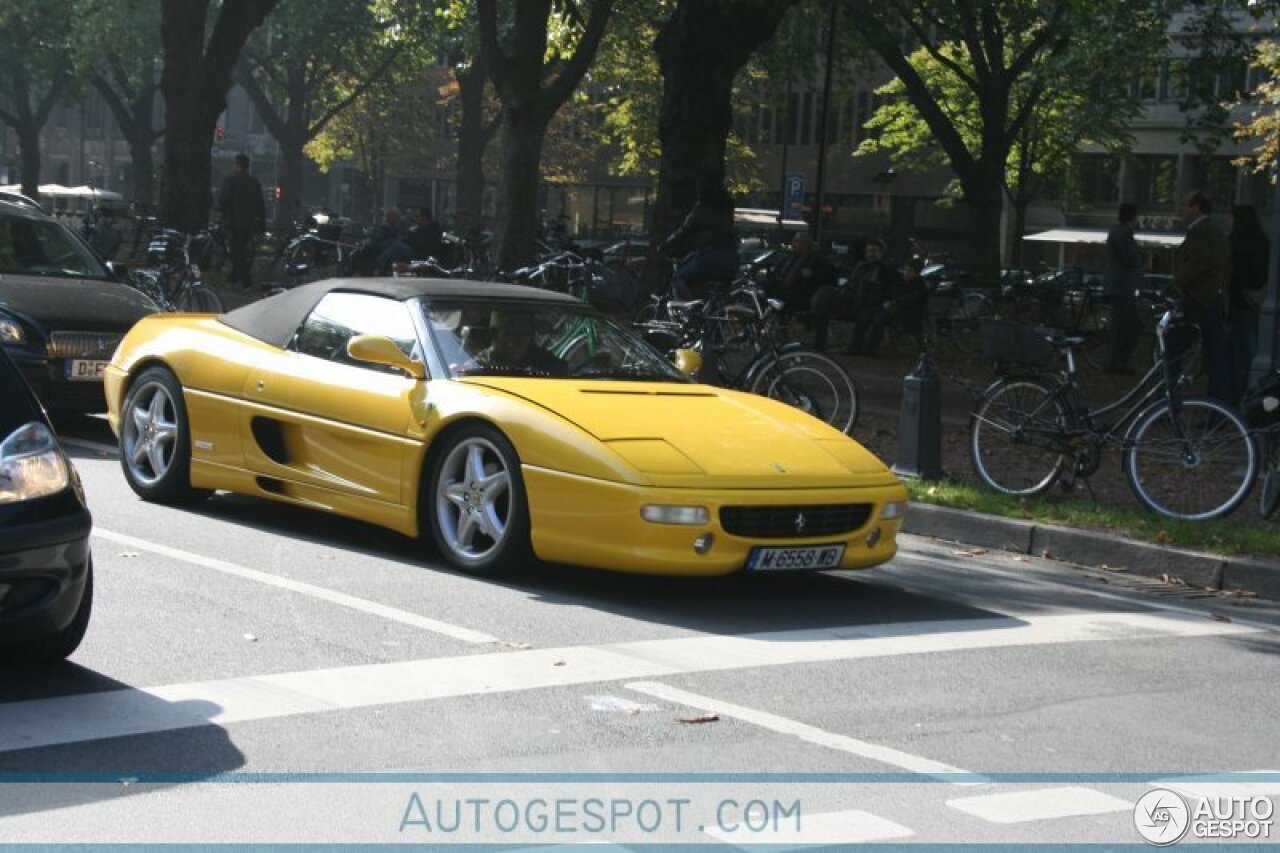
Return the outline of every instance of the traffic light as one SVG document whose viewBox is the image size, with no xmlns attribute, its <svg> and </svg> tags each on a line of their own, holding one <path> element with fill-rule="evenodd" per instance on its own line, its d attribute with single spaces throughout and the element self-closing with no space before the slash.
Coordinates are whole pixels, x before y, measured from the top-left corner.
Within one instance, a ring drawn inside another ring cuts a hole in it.
<svg viewBox="0 0 1280 853">
<path fill-rule="evenodd" d="M 225 128 L 219 125 L 215 127 L 215 135 L 217 142 L 221 143 L 225 137 Z"/>
<path fill-rule="evenodd" d="M 282 187 L 279 185 L 275 185 L 273 193 L 275 201 L 280 201 L 282 197 Z"/>
</svg>

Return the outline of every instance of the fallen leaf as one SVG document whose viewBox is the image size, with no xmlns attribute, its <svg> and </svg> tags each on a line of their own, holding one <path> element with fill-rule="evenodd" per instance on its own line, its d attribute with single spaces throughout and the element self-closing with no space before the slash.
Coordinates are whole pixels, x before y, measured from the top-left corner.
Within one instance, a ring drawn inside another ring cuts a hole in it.
<svg viewBox="0 0 1280 853">
<path fill-rule="evenodd" d="M 133 551 L 125 551 L 119 553 L 118 556 L 125 558 L 135 558 L 140 556 L 139 552 Z"/>
<path fill-rule="evenodd" d="M 553 666 L 560 667 L 565 666 L 566 662 L 563 660 L 558 660 L 553 663 Z"/>
<path fill-rule="evenodd" d="M 694 717 L 689 717 L 679 718 L 678 722 L 685 724 L 699 724 L 719 721 L 718 715 L 714 713 L 705 713 Z"/>
<path fill-rule="evenodd" d="M 1024 556 L 1019 555 L 1012 558 L 1017 562 L 1021 562 L 1025 563 L 1029 562 L 1029 558 Z"/>
<path fill-rule="evenodd" d="M 497 644 L 504 647 L 519 650 L 526 650 L 531 648 L 530 644 L 525 642 L 509 641 L 503 641 L 499 640 Z"/>
<path fill-rule="evenodd" d="M 1209 614 L 1213 620 L 1223 622 L 1231 622 L 1232 620 L 1228 617 L 1222 614 L 1214 612 L 1216 613 Z"/>
</svg>

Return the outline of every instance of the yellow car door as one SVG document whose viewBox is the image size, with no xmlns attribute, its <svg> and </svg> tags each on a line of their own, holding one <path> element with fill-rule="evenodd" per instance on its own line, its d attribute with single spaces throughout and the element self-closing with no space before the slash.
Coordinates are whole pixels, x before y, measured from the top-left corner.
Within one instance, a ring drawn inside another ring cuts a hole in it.
<svg viewBox="0 0 1280 853">
<path fill-rule="evenodd" d="M 422 394 L 422 383 L 402 372 L 350 358 L 345 345 L 355 335 L 374 334 L 388 336 L 408 352 L 418 345 L 406 304 L 397 300 L 366 294 L 335 292 L 326 295 L 306 318 L 288 348 L 263 361 L 248 375 L 244 392 L 246 403 L 242 428 L 249 470 L 278 484 L 288 495 L 313 501 L 347 503 L 407 505 L 412 496 L 404 494 L 405 465 L 421 456 L 421 440 L 409 436 L 413 396 Z"/>
</svg>

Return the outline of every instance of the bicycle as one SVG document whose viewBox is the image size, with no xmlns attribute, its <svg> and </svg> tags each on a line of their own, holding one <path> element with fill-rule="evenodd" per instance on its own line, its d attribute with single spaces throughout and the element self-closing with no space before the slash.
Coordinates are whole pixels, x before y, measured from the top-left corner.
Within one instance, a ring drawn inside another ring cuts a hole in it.
<svg viewBox="0 0 1280 853">
<path fill-rule="evenodd" d="M 997 361 L 1002 374 L 978 399 L 971 414 L 970 445 L 973 464 L 980 479 L 991 488 L 1015 496 L 1037 496 L 1059 482 L 1070 491 L 1076 479 L 1087 480 L 1099 468 L 1104 447 L 1120 448 L 1122 468 L 1133 495 L 1150 510 L 1170 518 L 1197 520 L 1220 518 L 1237 508 L 1251 489 L 1259 467 L 1257 448 L 1242 417 L 1231 408 L 1209 397 L 1184 396 L 1178 390 L 1187 380 L 1180 367 L 1181 339 L 1200 333 L 1171 307 L 1163 314 L 1156 331 L 1164 357 L 1119 398 L 1096 409 L 1081 403 L 1075 353 L 1085 340 L 1078 336 L 1050 335 L 1007 322 L 990 322 L 983 327 L 984 354 Z M 1066 371 L 1047 379 L 1045 374 L 1059 352 L 1065 357 Z"/>
<path fill-rule="evenodd" d="M 225 310 L 224 303 L 215 289 L 203 282 L 199 265 L 192 262 L 189 251 L 191 243 L 190 237 L 172 229 L 158 229 L 149 238 L 145 265 L 130 271 L 127 282 L 149 296 L 166 312 L 221 313 Z"/>
<path fill-rule="evenodd" d="M 923 332 L 926 339 L 946 339 L 953 349 L 962 354 L 969 355 L 977 354 L 981 348 L 980 334 L 981 324 L 985 321 L 998 318 L 999 314 L 995 303 L 983 288 L 965 286 L 953 281 L 930 283 Z"/>
<path fill-rule="evenodd" d="M 706 300 L 661 300 L 651 305 L 663 315 L 633 324 L 656 349 L 670 354 L 679 349 L 696 349 L 704 360 L 697 379 L 706 383 L 765 396 L 799 408 L 847 434 L 853 430 L 859 411 L 857 385 L 847 371 L 831 358 L 794 341 L 785 341 L 780 321 L 781 301 L 767 298 L 759 286 L 743 282 L 728 286 L 713 286 Z"/>
<path fill-rule="evenodd" d="M 1253 430 L 1260 449 L 1259 496 L 1259 512 L 1263 519 L 1270 519 L 1280 507 L 1280 371 L 1274 371 L 1250 390 L 1242 404 L 1242 415 Z"/>
<path fill-rule="evenodd" d="M 1107 356 L 1107 346 L 1114 321 L 1114 307 L 1093 283 L 1084 277 L 1082 272 L 1073 269 L 1063 272 L 1050 272 L 1035 277 L 1029 282 L 1019 282 L 1009 287 L 1006 294 L 1013 309 L 1013 319 L 1025 325 L 1042 327 L 1063 335 L 1084 338 L 1078 352 L 1091 368 L 1103 369 Z"/>
</svg>

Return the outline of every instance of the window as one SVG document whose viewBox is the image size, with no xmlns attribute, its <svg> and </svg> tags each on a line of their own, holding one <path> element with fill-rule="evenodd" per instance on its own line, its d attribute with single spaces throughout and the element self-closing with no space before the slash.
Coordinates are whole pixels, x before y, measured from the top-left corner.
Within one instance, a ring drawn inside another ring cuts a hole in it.
<svg viewBox="0 0 1280 853">
<path fill-rule="evenodd" d="M 1077 184 L 1081 201 L 1087 205 L 1110 203 L 1118 201 L 1119 162 L 1117 158 L 1105 155 L 1083 155 L 1077 161 Z"/>
<path fill-rule="evenodd" d="M 344 292 L 331 292 L 321 299 L 295 334 L 289 348 L 306 355 L 372 370 L 395 373 L 395 368 L 354 360 L 347 353 L 347 344 L 354 337 L 364 334 L 380 335 L 391 338 L 406 355 L 419 358 L 416 332 L 405 304 L 397 300 L 372 295 Z"/>
<path fill-rule="evenodd" d="M 1134 175 L 1135 200 L 1140 207 L 1171 206 L 1177 202 L 1177 156 L 1135 156 L 1131 162 Z"/>
</svg>

